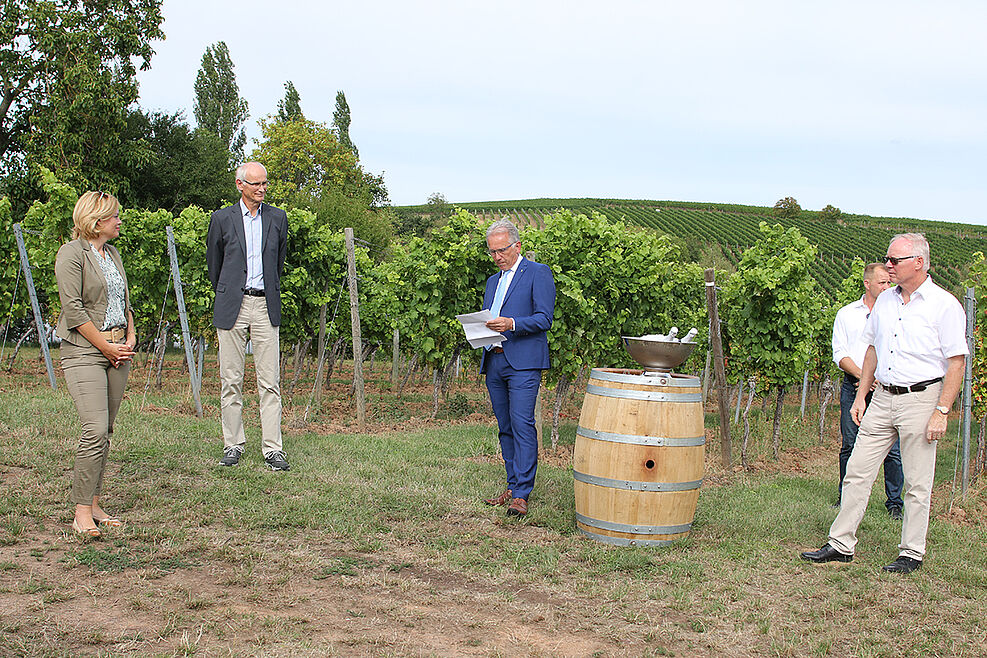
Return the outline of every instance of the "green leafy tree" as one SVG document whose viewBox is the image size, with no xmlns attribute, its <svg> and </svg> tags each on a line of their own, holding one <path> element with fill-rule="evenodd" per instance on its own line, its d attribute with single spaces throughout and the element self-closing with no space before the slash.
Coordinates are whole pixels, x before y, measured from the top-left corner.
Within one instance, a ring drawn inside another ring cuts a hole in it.
<svg viewBox="0 0 987 658">
<path fill-rule="evenodd" d="M 300 101 L 300 96 L 297 90 L 291 81 L 287 81 L 284 86 L 285 88 L 285 97 L 278 104 L 278 120 L 281 122 L 295 121 L 304 118 L 301 108 Z"/>
<path fill-rule="evenodd" d="M 195 98 L 193 111 L 198 127 L 215 134 L 227 145 L 231 163 L 242 161 L 246 137 L 244 127 L 248 114 L 247 101 L 240 97 L 232 62 L 227 45 L 222 40 L 218 42 L 206 48 L 201 61 L 201 65 L 194 84 Z"/>
<path fill-rule="evenodd" d="M 776 215 L 787 218 L 797 218 L 801 211 L 801 207 L 795 198 L 791 197 L 786 197 L 777 201 L 773 208 Z"/>
<path fill-rule="evenodd" d="M 829 204 L 822 209 L 819 214 L 820 219 L 831 221 L 836 221 L 840 220 L 842 216 L 842 212 L 839 208 Z"/>
<path fill-rule="evenodd" d="M 350 108 L 347 102 L 343 90 L 338 90 L 336 97 L 336 103 L 333 118 L 333 128 L 338 140 L 343 146 L 351 151 L 356 159 L 359 159 L 359 154 L 349 135 L 349 129 L 351 122 Z"/>
<path fill-rule="evenodd" d="M 265 120 L 260 121 L 262 140 L 250 157 L 264 164 L 271 182 L 267 195 L 272 203 L 292 206 L 313 198 L 320 198 L 324 190 L 337 190 L 352 198 L 363 198 L 369 207 L 369 196 L 364 184 L 364 174 L 352 152 L 340 144 L 333 131 L 325 124 L 305 119 L 285 123 Z"/>
<path fill-rule="evenodd" d="M 41 0 L 4 0 L 0 14 L 0 168 L 5 174 L 19 169 L 21 186 L 10 186 L 25 196 L 16 202 L 24 205 L 42 193 L 33 183 L 37 173 L 28 174 L 26 169 L 41 165 L 57 173 L 58 177 L 78 188 L 118 190 L 125 184 L 120 172 L 142 159 L 142 144 L 122 139 L 127 121 L 126 108 L 138 98 L 137 67 L 148 69 L 153 52 L 152 41 L 162 38 L 160 0 L 104 0 L 98 3 L 56 2 Z"/>
<path fill-rule="evenodd" d="M 779 225 L 770 226 L 762 221 L 759 226 L 761 239 L 745 251 L 736 272 L 728 281 L 722 297 L 722 310 L 726 320 L 731 368 L 742 376 L 756 375 L 759 382 L 778 390 L 773 436 L 774 452 L 777 459 L 779 449 L 781 404 L 785 387 L 799 381 L 813 355 L 822 315 L 823 296 L 809 270 L 816 260 L 817 250 L 795 227 L 785 229 Z"/>
<path fill-rule="evenodd" d="M 133 110 L 130 115 L 128 130 L 130 139 L 143 141 L 149 148 L 149 158 L 129 172 L 128 192 L 120 196 L 121 203 L 128 208 L 165 209 L 176 215 L 185 208 L 192 205 L 211 210 L 221 207 L 227 199 L 233 199 L 236 195 L 227 147 L 216 134 L 200 129 L 193 131 L 184 120 L 181 114 L 145 113 L 140 110 Z"/>
<path fill-rule="evenodd" d="M 385 257 L 393 234 L 391 213 L 385 210 L 373 210 L 367 207 L 365 199 L 361 197 L 354 198 L 347 196 L 339 190 L 328 189 L 322 191 L 319 197 L 296 199 L 297 206 L 306 208 L 315 214 L 319 223 L 327 227 L 332 231 L 341 233 L 344 228 L 353 228 L 355 237 L 365 243 L 374 260 L 379 261 Z"/>
</svg>

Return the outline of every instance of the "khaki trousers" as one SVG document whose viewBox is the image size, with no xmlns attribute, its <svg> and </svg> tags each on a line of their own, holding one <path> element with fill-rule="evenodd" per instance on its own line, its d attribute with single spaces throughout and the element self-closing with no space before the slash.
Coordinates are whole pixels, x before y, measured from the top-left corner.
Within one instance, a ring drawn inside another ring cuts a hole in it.
<svg viewBox="0 0 987 658">
<path fill-rule="evenodd" d="M 82 428 L 82 433 L 76 455 L 71 498 L 72 503 L 91 506 L 94 496 L 100 495 L 114 422 L 118 412 L 129 374 L 130 362 L 125 362 L 115 369 L 97 348 L 90 346 L 82 347 L 63 341 L 60 346 L 61 361 L 66 384 L 80 417 Z"/>
<path fill-rule="evenodd" d="M 258 391 L 262 431 L 262 452 L 266 456 L 272 452 L 282 450 L 281 422 L 282 412 L 279 365 L 280 353 L 279 328 L 272 325 L 269 318 L 265 298 L 245 295 L 234 327 L 228 330 L 218 329 L 219 366 L 221 382 L 221 411 L 224 448 L 237 447 L 244 448 L 246 439 L 242 418 L 242 387 L 245 369 L 246 347 L 248 335 L 252 343 Z"/>
<path fill-rule="evenodd" d="M 863 517 L 879 467 L 895 442 L 899 438 L 904 479 L 903 520 L 899 555 L 919 560 L 924 559 L 934 476 L 937 442 L 930 443 L 925 439 L 928 422 L 938 402 L 941 386 L 941 381 L 920 392 L 891 395 L 879 385 L 865 414 L 848 464 L 844 481 L 841 509 L 830 529 L 829 542 L 838 552 L 853 555 L 857 540 L 856 531 Z"/>
</svg>

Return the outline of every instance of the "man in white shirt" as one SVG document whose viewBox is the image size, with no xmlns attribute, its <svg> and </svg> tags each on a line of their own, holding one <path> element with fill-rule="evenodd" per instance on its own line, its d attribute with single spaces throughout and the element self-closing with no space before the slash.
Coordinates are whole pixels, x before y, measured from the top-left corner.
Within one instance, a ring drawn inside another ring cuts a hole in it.
<svg viewBox="0 0 987 658">
<path fill-rule="evenodd" d="M 922 234 L 896 235 L 889 246 L 886 262 L 894 287 L 878 297 L 861 337 L 868 344 L 858 390 L 850 413 L 860 429 L 843 484 L 843 504 L 829 531 L 829 542 L 817 551 L 803 552 L 800 557 L 813 562 L 852 561 L 857 540 L 856 532 L 864 514 L 877 470 L 896 439 L 900 439 L 904 480 L 904 515 L 898 559 L 882 568 L 888 572 L 909 573 L 921 567 L 925 554 L 937 442 L 946 432 L 948 412 L 962 384 L 965 356 L 968 352 L 965 334 L 965 313 L 956 298 L 935 284 L 928 275 L 930 256 L 928 243 Z M 879 383 L 870 406 L 866 407 L 865 396 L 875 380 Z"/>
<path fill-rule="evenodd" d="M 836 315 L 832 335 L 833 360 L 844 373 L 840 394 L 841 415 L 840 422 L 842 444 L 839 456 L 840 477 L 838 490 L 837 507 L 842 496 L 842 489 L 847 463 L 854 447 L 859 427 L 852 419 L 850 411 L 855 398 L 867 345 L 860 338 L 867 320 L 879 295 L 890 286 L 890 275 L 882 263 L 870 263 L 865 267 L 863 276 L 864 294 L 860 299 L 841 308 Z M 901 493 L 903 477 L 899 444 L 897 440 L 884 460 L 884 477 L 887 500 L 885 506 L 892 519 L 901 520 L 903 516 Z M 872 392 L 867 392 L 866 403 L 870 403 Z"/>
</svg>

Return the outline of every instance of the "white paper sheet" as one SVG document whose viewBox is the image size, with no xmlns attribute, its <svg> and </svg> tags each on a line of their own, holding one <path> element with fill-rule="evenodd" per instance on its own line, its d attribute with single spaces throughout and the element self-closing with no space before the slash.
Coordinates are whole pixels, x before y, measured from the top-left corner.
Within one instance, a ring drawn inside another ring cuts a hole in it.
<svg viewBox="0 0 987 658">
<path fill-rule="evenodd" d="M 494 318 L 488 309 L 477 312 L 457 315 L 456 318 L 463 326 L 466 338 L 473 348 L 478 348 L 490 345 L 498 345 L 506 338 L 503 334 L 494 331 L 486 327 L 485 323 Z"/>
</svg>

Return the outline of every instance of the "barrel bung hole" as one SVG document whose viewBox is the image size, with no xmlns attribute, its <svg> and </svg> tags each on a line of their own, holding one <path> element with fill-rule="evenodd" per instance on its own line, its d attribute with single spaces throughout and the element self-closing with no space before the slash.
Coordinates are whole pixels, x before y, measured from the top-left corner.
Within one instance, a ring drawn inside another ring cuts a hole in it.
<svg viewBox="0 0 987 658">
<path fill-rule="evenodd" d="M 648 459 L 645 463 L 646 468 L 650 470 L 654 468 L 655 466 L 655 461 L 651 459 Z"/>
</svg>

